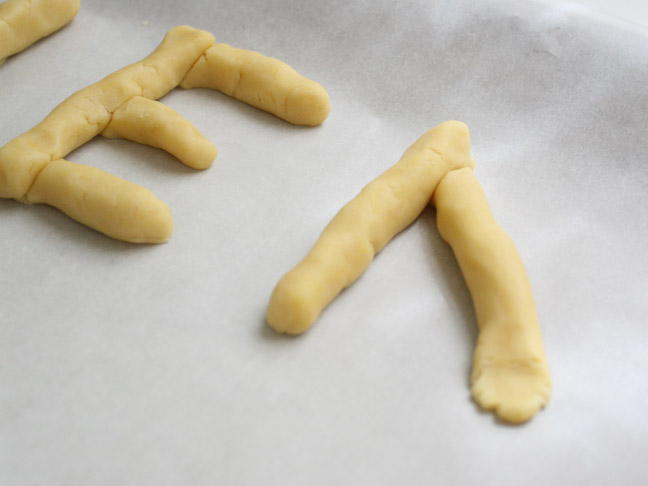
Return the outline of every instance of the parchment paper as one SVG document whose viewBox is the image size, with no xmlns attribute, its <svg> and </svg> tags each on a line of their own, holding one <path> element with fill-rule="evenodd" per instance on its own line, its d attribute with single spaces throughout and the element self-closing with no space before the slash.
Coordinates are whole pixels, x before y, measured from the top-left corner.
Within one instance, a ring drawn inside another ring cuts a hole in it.
<svg viewBox="0 0 648 486">
<path fill-rule="evenodd" d="M 148 187 L 171 206 L 176 226 L 171 242 L 160 246 L 137 246 L 115 241 L 84 227 L 51 208 L 0 200 L 0 483 L 4 485 L 359 485 L 368 484 L 519 485 L 639 485 L 648 476 L 648 255 L 648 167 L 648 31 L 636 25 L 611 22 L 570 5 L 509 1 L 165 1 L 87 0 L 70 26 L 9 60 L 0 69 L 0 145 L 29 129 L 71 93 L 152 52 L 172 25 L 187 24 L 213 32 L 217 40 L 279 58 L 326 87 L 332 99 L 332 114 L 320 128 L 300 128 L 210 90 L 174 91 L 162 100 L 185 116 L 220 148 L 214 167 L 201 173 L 187 168 L 163 152 L 125 141 L 97 139 L 68 156 L 70 160 L 95 166 Z M 432 207 L 379 254 L 365 275 L 333 302 L 309 333 L 295 339 L 277 335 L 264 325 L 265 306 L 276 281 L 305 255 L 331 217 L 366 184 L 398 160 L 406 148 L 427 129 L 450 118 L 465 121 L 471 129 L 473 157 L 496 218 L 516 242 L 532 281 L 554 383 L 551 405 L 523 427 L 506 426 L 480 410 L 470 399 L 469 375 L 477 328 L 470 298 L 450 248 L 439 237 Z"/>
</svg>

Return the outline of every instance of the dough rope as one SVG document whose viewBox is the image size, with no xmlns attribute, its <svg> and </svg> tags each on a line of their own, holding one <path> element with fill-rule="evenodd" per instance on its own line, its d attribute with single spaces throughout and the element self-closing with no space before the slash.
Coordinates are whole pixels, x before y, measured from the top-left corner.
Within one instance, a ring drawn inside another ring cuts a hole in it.
<svg viewBox="0 0 648 486">
<path fill-rule="evenodd" d="M 80 0 L 9 0 L 0 4 L 0 66 L 6 58 L 25 49 L 37 41 L 49 35 L 65 26 L 77 15 L 80 5 Z"/>
<path fill-rule="evenodd" d="M 113 238 L 136 243 L 160 243 L 169 240 L 173 225 L 169 208 L 150 191 L 99 170 L 64 160 L 69 153 L 100 134 L 110 138 L 120 137 L 163 149 L 194 169 L 205 169 L 211 165 L 217 154 L 216 148 L 187 121 L 173 110 L 155 101 L 182 83 L 189 72 L 202 73 L 197 63 L 214 44 L 214 38 L 210 33 L 185 26 L 179 26 L 170 30 L 158 48 L 145 59 L 126 67 L 75 93 L 57 107 L 38 125 L 0 148 L 0 197 L 12 198 L 25 203 L 44 203 L 56 207 L 72 218 Z M 276 59 L 245 66 L 246 71 L 266 80 L 268 84 L 257 87 L 265 93 L 281 93 L 319 88 L 317 98 L 300 98 L 298 113 L 316 112 L 317 116 L 308 119 L 323 122 L 329 110 L 322 111 L 322 104 L 329 106 L 328 94 L 320 85 L 301 76 Z M 262 103 L 256 105 L 294 123 L 299 123 L 304 119 L 281 110 L 281 106 L 272 107 Z M 225 79 L 236 74 L 217 69 L 205 62 L 210 72 L 201 74 L 201 78 L 206 84 L 210 75 Z M 276 79 L 262 74 L 269 68 L 295 73 L 290 79 L 285 76 Z M 252 52 L 251 59 L 271 59 Z M 248 87 L 246 100 L 253 102 L 254 96 Z"/>
<path fill-rule="evenodd" d="M 328 95 L 321 85 L 300 75 L 292 68 L 279 60 L 264 56 L 257 52 L 233 48 L 226 44 L 216 44 L 208 49 L 189 72 L 181 84 L 181 88 L 208 88 L 215 89 L 246 103 L 269 112 L 291 123 L 301 125 L 319 125 L 326 119 L 330 110 Z"/>
<path fill-rule="evenodd" d="M 184 164 L 195 169 L 205 169 L 211 166 L 217 155 L 217 150 L 213 143 L 207 139 L 189 122 L 174 110 L 156 101 L 137 96 L 131 99 L 119 107 L 113 114 L 110 122 L 100 135 L 109 138 L 124 138 L 142 144 L 162 149 L 174 156 Z"/>
<path fill-rule="evenodd" d="M 449 170 L 475 166 L 470 154 L 469 132 L 466 125 L 460 122 L 450 121 L 441 124 L 428 131 L 406 150 L 400 161 L 369 184 L 351 201 L 341 209 L 325 229 L 313 248 L 301 262 L 281 279 L 273 291 L 267 311 L 267 322 L 276 331 L 292 334 L 302 333 L 311 326 L 325 307 L 345 288 L 352 284 L 366 269 L 376 254 L 397 234 L 413 222 L 428 204 L 439 181 Z"/>
<path fill-rule="evenodd" d="M 527 421 L 548 402 L 551 390 L 551 380 L 528 276 L 513 242 L 496 222 L 490 210 L 484 191 L 470 169 L 450 171 L 440 182 L 434 194 L 433 201 L 437 209 L 437 224 L 442 237 L 452 248 L 471 294 L 479 328 L 479 336 L 474 357 L 472 377 L 472 394 L 477 403 L 485 409 L 494 411 L 502 419 L 516 424 Z"/>
</svg>

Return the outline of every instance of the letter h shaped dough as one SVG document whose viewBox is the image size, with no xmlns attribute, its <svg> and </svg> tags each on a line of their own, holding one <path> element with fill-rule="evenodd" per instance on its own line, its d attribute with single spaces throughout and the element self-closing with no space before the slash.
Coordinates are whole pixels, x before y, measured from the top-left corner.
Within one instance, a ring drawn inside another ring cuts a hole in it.
<svg viewBox="0 0 648 486">
<path fill-rule="evenodd" d="M 237 99 L 269 112 L 293 124 L 318 125 L 326 119 L 330 110 L 329 95 L 321 85 L 302 76 L 283 62 L 257 53 L 215 43 L 210 33 L 185 26 L 179 26 L 170 30 L 159 47 L 145 59 L 115 72 L 104 79 L 75 93 L 53 110 L 40 124 L 0 148 L 0 196 L 31 204 L 44 203 L 56 207 L 72 218 L 113 238 L 136 243 L 160 243 L 169 240 L 173 225 L 169 207 L 149 190 L 95 168 L 67 161 L 64 157 L 99 134 L 111 138 L 121 137 L 163 149 L 191 168 L 204 169 L 211 165 L 217 154 L 216 148 L 187 121 L 172 109 L 154 101 L 178 86 L 185 88 L 204 87 L 217 89 Z"/>
</svg>

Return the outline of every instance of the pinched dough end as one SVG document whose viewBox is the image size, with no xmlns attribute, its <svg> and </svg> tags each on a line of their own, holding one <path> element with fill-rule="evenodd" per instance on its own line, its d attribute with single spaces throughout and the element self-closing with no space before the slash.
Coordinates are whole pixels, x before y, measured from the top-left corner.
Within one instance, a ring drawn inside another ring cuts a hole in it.
<svg viewBox="0 0 648 486">
<path fill-rule="evenodd" d="M 522 360 L 503 360 L 487 363 L 475 363 L 472 381 L 472 393 L 475 400 L 484 410 L 492 410 L 500 419 L 515 424 L 527 422 L 541 409 L 548 403 L 551 392 L 551 378 L 546 363 L 543 359 L 526 359 Z"/>
</svg>

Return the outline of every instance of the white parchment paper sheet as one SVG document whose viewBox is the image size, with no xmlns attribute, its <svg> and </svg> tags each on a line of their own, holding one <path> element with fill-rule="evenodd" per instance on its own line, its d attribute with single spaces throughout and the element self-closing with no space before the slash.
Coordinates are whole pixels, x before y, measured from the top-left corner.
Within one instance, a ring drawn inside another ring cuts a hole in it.
<svg viewBox="0 0 648 486">
<path fill-rule="evenodd" d="M 112 1 L 86 0 L 74 23 L 0 66 L 0 145 L 32 127 L 69 94 L 150 53 L 172 25 L 187 24 L 213 32 L 218 41 L 278 57 L 328 88 L 333 112 L 321 128 L 300 128 L 210 90 L 174 91 L 162 100 L 192 121 L 221 151 L 212 169 L 198 173 L 162 152 L 125 141 L 97 139 L 68 156 L 70 160 L 93 165 L 148 187 L 172 207 L 176 233 L 167 245 L 142 247 L 114 241 L 80 225 L 52 208 L 0 200 L 0 483 L 4 485 L 328 485 L 332 484 L 639 485 L 648 475 L 648 298 L 647 214 L 648 32 L 592 16 L 576 7 L 513 1 Z M 478 409 L 470 399 L 468 378 L 477 329 L 469 295 L 449 247 L 438 236 L 433 208 L 387 246 L 362 278 L 327 309 L 311 331 L 299 338 L 280 337 L 264 326 L 265 306 L 276 280 L 303 257 L 331 217 L 368 182 L 397 161 L 405 149 L 427 129 L 450 118 L 469 124 L 477 170 L 498 220 L 514 239 L 530 274 L 555 385 L 550 406 L 527 425 L 511 428 Z"/>
</svg>

